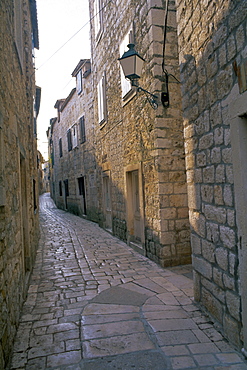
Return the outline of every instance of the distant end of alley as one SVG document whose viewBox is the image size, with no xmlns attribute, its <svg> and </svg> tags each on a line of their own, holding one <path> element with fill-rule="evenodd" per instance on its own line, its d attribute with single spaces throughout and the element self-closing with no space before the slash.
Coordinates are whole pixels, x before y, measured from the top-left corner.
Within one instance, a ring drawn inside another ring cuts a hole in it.
<svg viewBox="0 0 247 370">
<path fill-rule="evenodd" d="M 216 329 L 208 317 L 203 314 L 193 301 L 193 288 L 191 266 L 186 266 L 163 269 L 152 261 L 134 251 L 125 244 L 102 229 L 96 224 L 56 208 L 48 193 L 40 198 L 41 237 L 35 265 L 31 278 L 27 299 L 24 305 L 13 352 L 11 369 L 57 369 L 89 370 L 116 369 L 218 369 L 247 369 L 247 363 L 240 354 L 234 350 Z"/>
</svg>

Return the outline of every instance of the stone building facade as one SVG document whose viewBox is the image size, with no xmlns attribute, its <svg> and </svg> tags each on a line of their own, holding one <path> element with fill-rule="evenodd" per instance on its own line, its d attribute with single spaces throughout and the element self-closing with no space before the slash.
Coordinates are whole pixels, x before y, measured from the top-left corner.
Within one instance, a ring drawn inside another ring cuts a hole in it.
<svg viewBox="0 0 247 370">
<path fill-rule="evenodd" d="M 38 49 L 38 32 L 35 0 L 1 0 L 0 5 L 0 110 L 0 368 L 3 369 L 7 367 L 19 319 L 21 307 L 26 295 L 29 275 L 32 269 L 39 235 L 38 214 L 38 180 L 36 134 L 36 121 L 39 105 L 40 89 L 35 87 L 35 82 L 32 52 L 34 47 Z"/>
<path fill-rule="evenodd" d="M 167 21 L 166 34 L 166 51 L 163 50 L 165 10 L 163 2 L 146 0 L 109 3 L 99 0 L 89 1 L 91 24 L 92 78 L 93 93 L 96 159 L 99 170 L 98 184 L 99 194 L 99 210 L 100 224 L 115 235 L 128 242 L 131 246 L 163 266 L 182 264 L 190 262 L 191 255 L 190 246 L 186 181 L 181 108 L 180 87 L 177 80 L 179 73 L 175 5 L 172 1 Z M 140 93 L 124 78 L 118 59 L 127 49 L 130 40 L 134 41 L 136 50 L 145 60 L 142 75 L 139 82 L 141 87 L 157 95 L 158 109 L 152 109 L 144 93 Z M 161 70 L 164 59 L 168 73 L 174 75 L 169 77 L 170 106 L 164 107 L 161 101 L 161 95 L 167 91 L 166 80 L 167 75 Z"/>
<path fill-rule="evenodd" d="M 179 56 L 183 106 L 186 163 L 188 190 L 195 285 L 195 299 L 218 321 L 227 337 L 240 348 L 244 345 L 243 351 L 247 354 L 247 277 L 246 273 L 247 259 L 247 219 L 246 208 L 247 170 L 246 166 L 247 150 L 247 77 L 247 1 L 229 1 L 221 0 L 217 1 L 177 0 L 177 11 Z"/>
<path fill-rule="evenodd" d="M 57 117 L 51 120 L 51 125 L 48 131 L 48 140 L 50 141 L 51 175 L 50 173 L 51 181 L 52 197 L 58 207 L 81 216 L 85 216 L 94 221 L 98 222 L 98 192 L 96 179 L 97 175 L 97 167 L 95 153 L 93 115 L 91 67 L 90 61 L 82 58 L 71 75 L 76 78 L 76 88 L 74 88 L 66 99 L 57 100 L 55 106 L 57 109 Z"/>
<path fill-rule="evenodd" d="M 89 2 L 91 25 L 91 43 L 92 47 L 91 74 L 82 80 L 88 87 L 83 89 L 79 83 L 80 92 L 73 90 L 67 99 L 58 100 L 55 106 L 58 111 L 57 119 L 52 120 L 48 133 L 50 137 L 50 147 L 52 167 L 51 180 L 51 193 L 58 206 L 79 214 L 84 213 L 78 198 L 78 185 L 79 177 L 84 178 L 82 187 L 86 197 L 87 217 L 95 221 L 139 251 L 164 266 L 183 264 L 191 261 L 190 241 L 184 152 L 180 86 L 177 79 L 179 71 L 176 31 L 175 7 L 173 2 L 168 16 L 166 52 L 163 49 L 165 8 L 162 3 L 152 2 L 144 0 L 137 3 L 126 1 L 124 10 L 119 4 L 104 5 L 100 0 Z M 126 49 L 129 42 L 130 34 L 135 43 L 137 50 L 146 60 L 143 76 L 140 82 L 143 88 L 156 93 L 158 97 L 158 109 L 154 110 L 144 95 L 138 93 L 121 74 L 121 67 L 117 60 Z M 86 144 L 76 146 L 68 137 L 78 125 L 73 126 L 83 114 L 83 111 L 87 112 L 86 127 Z M 164 107 L 161 102 L 162 93 L 167 92 L 166 79 L 167 75 L 162 72 L 162 64 L 165 58 L 167 73 L 172 73 L 169 86 L 171 106 Z M 80 67 L 80 62 L 73 73 L 77 78 L 77 90 Z M 83 156 L 81 150 L 85 145 L 85 150 Z M 71 148 L 67 147 L 70 140 Z"/>
</svg>

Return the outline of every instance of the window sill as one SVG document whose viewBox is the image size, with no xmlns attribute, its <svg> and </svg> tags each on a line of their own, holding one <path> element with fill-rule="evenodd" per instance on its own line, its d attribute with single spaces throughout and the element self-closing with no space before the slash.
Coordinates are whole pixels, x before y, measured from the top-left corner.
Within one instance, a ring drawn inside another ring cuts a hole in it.
<svg viewBox="0 0 247 370">
<path fill-rule="evenodd" d="M 137 93 L 135 88 L 132 88 L 122 99 L 122 106 L 124 106 L 130 102 L 128 101 L 130 101 L 135 97 Z"/>
<path fill-rule="evenodd" d="M 101 28 L 95 38 L 95 42 L 96 46 L 98 45 L 102 37 L 103 33 L 103 28 Z"/>
<path fill-rule="evenodd" d="M 104 120 L 99 123 L 100 127 L 100 130 L 104 128 L 107 122 L 108 121 Z"/>
</svg>

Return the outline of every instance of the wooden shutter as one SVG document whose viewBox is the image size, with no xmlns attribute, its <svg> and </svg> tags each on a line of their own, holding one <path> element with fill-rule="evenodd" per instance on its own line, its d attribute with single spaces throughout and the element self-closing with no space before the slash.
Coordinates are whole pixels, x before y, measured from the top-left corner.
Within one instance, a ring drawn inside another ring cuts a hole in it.
<svg viewBox="0 0 247 370">
<path fill-rule="evenodd" d="M 67 136 L 68 146 L 68 151 L 71 151 L 72 149 L 72 139 L 71 134 L 71 130 L 70 128 L 67 132 Z"/>
<path fill-rule="evenodd" d="M 85 120 L 84 116 L 82 116 L 79 121 L 80 131 L 80 139 L 81 143 L 84 143 L 86 140 L 85 125 Z"/>
</svg>

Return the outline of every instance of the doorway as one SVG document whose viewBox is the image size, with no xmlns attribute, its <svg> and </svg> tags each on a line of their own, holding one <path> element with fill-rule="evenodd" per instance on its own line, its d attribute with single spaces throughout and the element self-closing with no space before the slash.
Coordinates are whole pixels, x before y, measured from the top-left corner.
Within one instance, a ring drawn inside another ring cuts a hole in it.
<svg viewBox="0 0 247 370">
<path fill-rule="evenodd" d="M 103 174 L 103 205 L 105 220 L 105 224 L 104 226 L 107 230 L 112 231 L 112 213 L 111 194 L 111 190 L 110 175 L 110 171 L 104 171 Z"/>
<path fill-rule="evenodd" d="M 131 184 L 130 185 L 130 190 L 132 194 L 132 202 L 133 222 L 133 231 L 134 237 L 136 241 L 141 242 L 141 227 L 140 222 L 141 224 L 140 207 L 140 200 L 139 187 L 138 170 L 129 173 L 130 178 L 129 180 Z"/>
<path fill-rule="evenodd" d="M 67 179 L 65 180 L 64 181 L 64 190 L 65 188 L 64 194 L 65 210 L 69 209 L 68 208 L 68 201 L 67 199 L 69 195 L 69 190 L 68 179 Z"/>
<path fill-rule="evenodd" d="M 130 169 L 130 171 L 126 171 L 126 189 L 127 211 L 127 222 L 128 242 L 132 247 L 140 252 L 140 248 L 144 253 L 145 236 L 144 238 L 144 215 L 143 198 L 142 175 L 141 167 L 139 165 L 136 169 L 136 166 L 131 166 L 126 169 Z"/>
<path fill-rule="evenodd" d="M 78 178 L 78 182 L 79 194 L 81 196 L 82 200 L 81 199 L 82 207 L 82 213 L 85 215 L 87 215 L 86 198 L 86 191 L 85 180 L 85 176 L 81 176 L 83 177 Z"/>
</svg>

